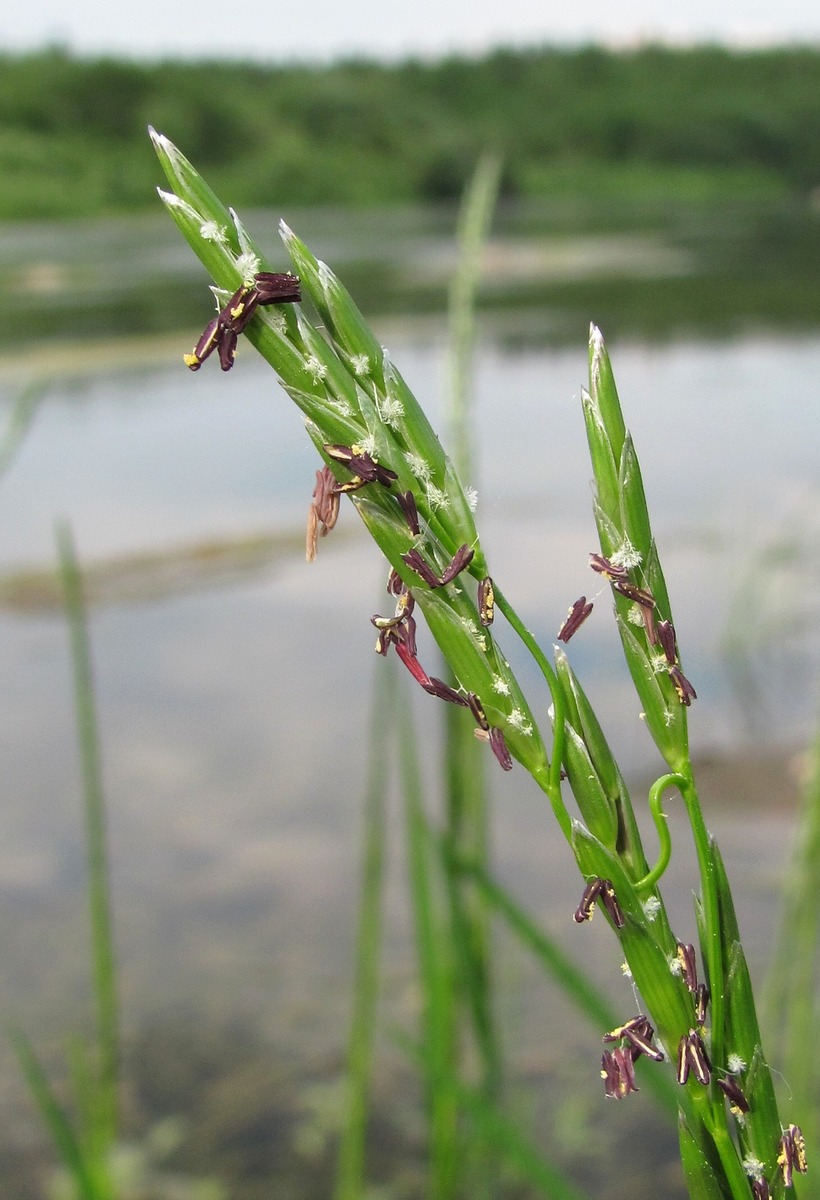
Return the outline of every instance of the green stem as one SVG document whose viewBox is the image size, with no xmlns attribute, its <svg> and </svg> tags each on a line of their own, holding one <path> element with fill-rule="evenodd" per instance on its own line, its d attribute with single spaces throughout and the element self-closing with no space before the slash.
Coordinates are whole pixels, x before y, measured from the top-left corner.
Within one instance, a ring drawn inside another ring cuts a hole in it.
<svg viewBox="0 0 820 1200">
<path fill-rule="evenodd" d="M 500 589 L 494 585 L 495 602 L 497 607 L 525 645 L 542 672 L 550 691 L 553 707 L 553 738 L 552 759 L 546 771 L 539 771 L 534 774 L 534 778 L 550 800 L 556 817 L 567 841 L 571 842 L 572 832 L 572 820 L 562 798 L 560 785 L 565 736 L 566 703 L 555 671 L 532 634 L 523 623 Z"/>
<path fill-rule="evenodd" d="M 376 672 L 370 733 L 367 781 L 364 798 L 363 851 L 357 937 L 353 1010 L 347 1048 L 347 1094 L 340 1144 L 333 1200 L 357 1200 L 365 1191 L 365 1152 L 378 998 L 383 916 L 384 866 L 386 834 L 386 798 L 389 782 L 387 744 L 382 731 L 394 727 L 396 675 L 394 671 Z"/>
<path fill-rule="evenodd" d="M 723 952 L 719 924 L 720 919 L 717 885 L 713 864 L 709 835 L 705 825 L 690 765 L 687 765 L 686 776 L 681 776 L 678 786 L 685 803 L 695 845 L 700 875 L 706 944 L 704 949 L 709 978 L 711 1012 L 712 1016 L 711 1055 L 712 1064 L 717 1069 L 725 1067 L 724 1044 L 724 971 Z"/>
<path fill-rule="evenodd" d="M 97 1029 L 98 1108 L 96 1119 L 102 1157 L 116 1139 L 118 1130 L 119 1012 L 105 823 L 105 809 L 90 654 L 82 591 L 82 578 L 77 562 L 70 527 L 59 524 L 56 533 L 61 576 L 69 625 L 83 786 L 89 875 L 88 887 Z"/>
<path fill-rule="evenodd" d="M 660 778 L 650 788 L 648 799 L 651 814 L 657 831 L 659 842 L 659 854 L 656 864 L 643 878 L 636 882 L 635 887 L 638 892 L 644 892 L 653 887 L 663 875 L 671 859 L 672 845 L 666 815 L 662 810 L 662 797 L 667 788 L 675 786 L 680 790 L 687 785 L 684 777 L 672 772 Z"/>
</svg>

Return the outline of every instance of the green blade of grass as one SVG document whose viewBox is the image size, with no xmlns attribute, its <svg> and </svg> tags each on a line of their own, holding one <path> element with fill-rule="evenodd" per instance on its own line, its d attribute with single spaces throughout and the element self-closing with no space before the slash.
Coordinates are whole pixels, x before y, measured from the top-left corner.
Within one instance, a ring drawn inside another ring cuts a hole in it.
<svg viewBox="0 0 820 1200">
<path fill-rule="evenodd" d="M 14 459 L 30 427 L 47 387 L 45 382 L 36 380 L 28 384 L 18 393 L 0 440 L 0 479 L 6 473 Z"/>
<path fill-rule="evenodd" d="M 457 266 L 451 283 L 449 299 L 448 440 L 452 447 L 452 459 L 463 480 L 469 477 L 473 465 L 470 441 L 471 370 L 475 328 L 475 311 L 477 290 L 480 279 L 482 251 L 490 229 L 497 199 L 501 168 L 500 159 L 487 155 L 481 159 L 465 192 L 459 216 Z"/>
<path fill-rule="evenodd" d="M 456 973 L 449 942 L 444 934 L 440 900 L 433 875 L 438 856 L 429 834 L 423 803 L 423 786 L 419 766 L 420 760 L 409 703 L 401 696 L 398 725 L 402 732 L 400 743 L 400 776 L 405 810 L 411 897 L 423 1008 L 421 1041 L 428 1111 L 430 1162 L 428 1193 L 432 1200 L 450 1200 L 457 1192 L 459 1160 L 458 1102 L 451 1083 L 457 1062 Z"/>
<path fill-rule="evenodd" d="M 483 1084 L 487 1094 L 494 1094 L 500 1086 L 501 1068 L 498 1038 L 493 1016 L 490 934 L 487 907 L 480 895 L 466 893 L 460 873 L 452 868 L 454 860 L 462 856 L 487 864 L 489 849 L 489 817 L 485 757 L 477 752 L 471 719 L 450 705 L 446 712 L 443 775 L 446 787 L 446 836 L 443 863 L 450 907 L 452 941 L 459 968 L 461 988 L 482 1066 Z M 455 469 L 463 480 L 474 481 L 474 464 L 471 449 L 472 372 L 476 295 L 481 272 L 482 253 L 494 213 L 500 175 L 500 162 L 493 156 L 482 157 L 463 195 L 458 222 L 458 257 L 449 295 L 447 419 Z M 450 684 L 457 682 L 450 673 Z"/>
<path fill-rule="evenodd" d="M 80 1200 L 101 1200 L 94 1184 L 93 1174 L 87 1162 L 80 1142 L 66 1114 L 56 1098 L 43 1069 L 29 1041 L 22 1032 L 16 1029 L 10 1029 L 9 1037 L 31 1095 L 41 1115 L 55 1148 L 74 1182 Z"/>
<path fill-rule="evenodd" d="M 360 903 L 356 951 L 356 975 L 352 1016 L 347 1055 L 348 1084 L 344 1126 L 342 1130 L 334 1194 L 335 1200 L 360 1200 L 364 1192 L 365 1145 L 379 981 L 379 969 L 382 933 L 383 874 L 385 846 L 385 801 L 388 784 L 388 748 L 382 730 L 392 728 L 395 703 L 396 676 L 394 671 L 378 671 L 373 696 L 373 711 L 369 744 L 369 769 L 364 801 L 364 838 Z"/>
<path fill-rule="evenodd" d="M 84 801 L 85 832 L 88 857 L 88 896 L 90 913 L 93 989 L 96 1012 L 96 1055 L 98 1101 L 94 1108 L 99 1123 L 95 1140 L 102 1150 L 115 1142 L 118 1128 L 119 1012 L 106 840 L 105 811 L 90 653 L 82 590 L 82 580 L 69 527 L 61 523 L 56 530 L 59 564 L 69 628 Z"/>
</svg>

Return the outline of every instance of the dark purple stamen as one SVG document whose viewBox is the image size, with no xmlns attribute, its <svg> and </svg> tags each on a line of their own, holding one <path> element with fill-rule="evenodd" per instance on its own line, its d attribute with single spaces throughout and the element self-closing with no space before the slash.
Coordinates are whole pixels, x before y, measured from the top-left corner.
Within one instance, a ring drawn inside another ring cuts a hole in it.
<svg viewBox="0 0 820 1200">
<path fill-rule="evenodd" d="M 612 580 L 613 589 L 646 609 L 654 610 L 656 604 L 651 592 L 628 581 L 619 579 Z"/>
<path fill-rule="evenodd" d="M 448 702 L 464 707 L 468 707 L 468 698 L 464 696 L 438 678 L 434 677 L 430 677 L 425 689 L 428 693 Z"/>
<path fill-rule="evenodd" d="M 371 623 L 380 631 L 375 648 L 380 655 L 386 655 L 390 644 L 403 645 L 412 658 L 416 656 L 416 623 L 412 615 L 415 603 L 412 593 L 405 589 L 399 593 L 395 614 L 391 617 L 383 617 L 377 614 L 371 617 Z"/>
<path fill-rule="evenodd" d="M 613 1052 L 605 1051 L 601 1060 L 601 1075 L 604 1081 L 606 1097 L 620 1099 L 638 1090 L 635 1080 L 634 1067 L 634 1061 L 629 1050 L 618 1047 Z"/>
<path fill-rule="evenodd" d="M 396 497 L 406 519 L 411 531 L 415 535 L 420 534 L 420 527 L 418 513 L 416 503 L 412 491 L 408 491 L 404 493 L 397 493 Z"/>
<path fill-rule="evenodd" d="M 347 447 L 343 445 L 325 444 L 323 448 L 328 457 L 343 464 L 353 475 L 353 479 L 346 483 L 337 485 L 337 490 L 341 493 L 356 491 L 368 484 L 377 482 L 389 489 L 397 477 L 397 473 L 375 462 L 371 455 L 358 446 Z"/>
<path fill-rule="evenodd" d="M 468 693 L 467 702 L 473 714 L 480 729 L 489 732 L 490 726 L 483 707 L 477 695 L 473 693 Z"/>
<path fill-rule="evenodd" d="M 729 1101 L 732 1111 L 742 1114 L 750 1112 L 750 1105 L 744 1094 L 737 1083 L 732 1078 L 718 1078 L 717 1083 Z M 788 1182 L 786 1186 L 791 1186 Z"/>
<path fill-rule="evenodd" d="M 709 989 L 705 983 L 701 983 L 696 986 L 694 993 L 695 999 L 695 1005 L 696 1023 L 700 1026 L 705 1024 L 710 995 Z"/>
<path fill-rule="evenodd" d="M 461 546 L 442 573 L 438 575 L 426 561 L 418 550 L 414 549 L 402 555 L 402 560 L 432 589 L 444 586 L 450 582 L 462 571 L 468 566 L 474 556 L 474 551 L 465 544 Z"/>
<path fill-rule="evenodd" d="M 662 620 L 657 623 L 657 638 L 664 652 L 667 662 L 670 667 L 675 665 L 677 660 L 676 645 L 676 637 L 674 627 L 671 622 Z"/>
<path fill-rule="evenodd" d="M 593 609 L 593 602 L 586 602 L 586 596 L 582 595 L 572 606 L 557 635 L 557 639 L 567 643 L 588 617 Z"/>
<path fill-rule="evenodd" d="M 709 1083 L 711 1076 L 711 1067 L 702 1038 L 696 1030 L 692 1029 L 681 1038 L 678 1049 L 677 1076 L 678 1082 L 682 1085 L 686 1084 L 691 1069 L 699 1083 L 705 1086 Z"/>
<path fill-rule="evenodd" d="M 512 770 L 513 762 L 507 746 L 502 730 L 496 726 L 492 726 L 489 731 L 489 744 L 495 756 L 504 771 Z"/>
<path fill-rule="evenodd" d="M 495 598 L 492 578 L 488 576 L 479 582 L 477 594 L 479 615 L 482 626 L 487 627 L 491 625 L 494 619 Z"/>
<path fill-rule="evenodd" d="M 275 303 L 296 302 L 301 300 L 299 278 L 287 273 L 258 272 L 253 278 L 259 305 L 263 306 Z"/>
<path fill-rule="evenodd" d="M 578 924 L 593 919 L 595 904 L 601 893 L 604 881 L 600 878 L 595 878 L 586 885 L 579 905 L 574 914 L 574 919 Z"/>
<path fill-rule="evenodd" d="M 654 1060 L 659 1062 L 664 1060 L 664 1053 L 653 1043 L 654 1029 L 647 1016 L 640 1014 L 603 1036 L 604 1042 L 627 1041 L 634 1061 L 642 1054 Z"/>
<path fill-rule="evenodd" d="M 600 900 L 615 927 L 619 929 L 624 927 L 625 919 L 616 895 L 613 884 L 610 880 L 598 878 L 587 884 L 584 890 L 581 901 L 574 915 L 574 919 L 578 924 L 591 919 L 593 915 L 596 901 Z"/>
<path fill-rule="evenodd" d="M 805 1150 L 805 1138 L 799 1126 L 791 1123 L 783 1133 L 780 1140 L 777 1162 L 781 1169 L 785 1186 L 791 1188 L 793 1179 L 793 1172 L 806 1173 L 807 1169 L 807 1162 Z"/>
<path fill-rule="evenodd" d="M 690 992 L 695 993 L 698 985 L 696 958 L 694 947 L 690 944 L 685 944 L 677 942 L 677 959 L 681 966 L 681 973 L 685 983 Z"/>
<path fill-rule="evenodd" d="M 671 666 L 668 673 L 675 687 L 680 703 L 687 707 L 691 704 L 692 700 L 697 699 L 697 694 L 691 683 L 683 674 L 679 667 L 675 666 Z"/>
<path fill-rule="evenodd" d="M 616 929 L 620 929 L 624 927 L 625 923 L 625 919 L 616 895 L 614 887 L 610 880 L 604 879 L 600 900 Z"/>
<path fill-rule="evenodd" d="M 458 549 L 448 565 L 442 573 L 441 578 L 442 587 L 450 582 L 467 567 L 474 557 L 474 550 L 465 544 Z"/>
<path fill-rule="evenodd" d="M 441 579 L 433 570 L 425 560 L 418 550 L 414 549 L 402 555 L 402 559 L 432 590 L 441 586 Z"/>
<path fill-rule="evenodd" d="M 625 567 L 614 565 L 609 559 L 598 553 L 590 553 L 589 564 L 591 568 L 611 581 L 617 580 L 622 581 L 628 580 L 628 573 Z"/>
<path fill-rule="evenodd" d="M 184 356 L 184 360 L 189 369 L 196 371 L 216 348 L 223 372 L 231 369 L 235 358 L 238 336 L 243 332 L 258 307 L 275 303 L 299 302 L 301 297 L 298 277 L 290 275 L 265 272 L 259 272 L 254 276 L 252 284 L 244 284 L 238 288 L 216 317 L 209 323 L 191 354 Z"/>
</svg>

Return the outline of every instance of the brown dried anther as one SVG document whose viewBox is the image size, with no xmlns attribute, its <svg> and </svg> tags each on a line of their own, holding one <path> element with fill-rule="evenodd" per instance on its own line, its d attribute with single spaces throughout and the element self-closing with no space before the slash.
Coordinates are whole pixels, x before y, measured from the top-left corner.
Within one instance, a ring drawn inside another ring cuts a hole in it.
<svg viewBox="0 0 820 1200">
<path fill-rule="evenodd" d="M 767 1180 L 763 1177 L 750 1180 L 752 1196 L 754 1200 L 771 1200 L 771 1195 Z"/>
<path fill-rule="evenodd" d="M 795 1124 L 790 1124 L 783 1133 L 780 1140 L 777 1162 L 781 1169 L 784 1183 L 787 1188 L 792 1186 L 793 1178 L 793 1172 L 806 1173 L 807 1165 L 804 1136 L 799 1126 Z"/>
<path fill-rule="evenodd" d="M 709 1084 L 711 1076 L 711 1067 L 703 1040 L 696 1030 L 690 1029 L 688 1033 L 681 1038 L 678 1049 L 677 1076 L 678 1082 L 682 1085 L 686 1084 L 691 1070 L 698 1082 L 705 1086 Z"/>
<path fill-rule="evenodd" d="M 316 482 L 308 515 L 306 537 L 306 558 L 309 563 L 316 559 L 318 537 L 325 537 L 334 527 L 338 518 L 340 503 L 335 478 L 328 465 L 316 471 Z"/>
<path fill-rule="evenodd" d="M 594 913 L 596 901 L 600 901 L 607 912 L 614 926 L 619 929 L 624 927 L 625 920 L 612 883 L 609 879 L 595 878 L 587 884 L 582 895 L 581 901 L 574 915 L 574 919 L 578 924 L 591 919 Z"/>
<path fill-rule="evenodd" d="M 193 371 L 197 371 L 215 349 L 218 353 L 222 371 L 230 370 L 233 365 L 239 335 L 243 332 L 257 308 L 269 304 L 299 302 L 301 298 L 299 280 L 294 275 L 265 272 L 258 272 L 250 283 L 242 283 L 216 317 L 211 320 L 191 353 L 184 356 L 184 363 Z"/>
</svg>

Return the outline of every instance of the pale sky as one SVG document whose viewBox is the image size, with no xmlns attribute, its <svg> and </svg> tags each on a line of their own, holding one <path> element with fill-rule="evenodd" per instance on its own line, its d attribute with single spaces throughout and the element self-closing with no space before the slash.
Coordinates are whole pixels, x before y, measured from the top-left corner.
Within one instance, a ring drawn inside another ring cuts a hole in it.
<svg viewBox="0 0 820 1200">
<path fill-rule="evenodd" d="M 647 0 L 586 0 L 582 3 L 527 0 L 377 0 L 214 0 L 75 0 L 37 0 L 4 6 L 6 17 L 0 19 L 0 50 L 17 52 L 56 44 L 82 56 L 106 53 L 144 58 L 217 56 L 278 60 L 290 58 L 319 59 L 355 54 L 392 59 L 409 55 L 436 56 L 452 51 L 468 53 L 485 51 L 490 46 L 593 41 L 624 46 L 651 39 L 677 43 L 711 40 L 747 47 L 794 41 L 820 43 L 820 4 L 813 0 L 680 0 L 677 4 Z"/>
</svg>

